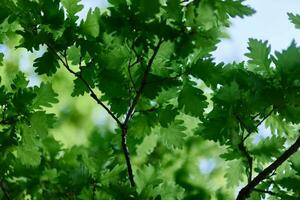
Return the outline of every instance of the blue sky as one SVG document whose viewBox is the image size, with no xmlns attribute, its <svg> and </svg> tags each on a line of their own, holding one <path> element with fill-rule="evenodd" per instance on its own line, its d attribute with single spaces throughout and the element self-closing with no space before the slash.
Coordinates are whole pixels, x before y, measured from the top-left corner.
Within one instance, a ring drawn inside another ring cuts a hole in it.
<svg viewBox="0 0 300 200">
<path fill-rule="evenodd" d="M 293 39 L 300 45 L 300 30 L 296 30 L 293 25 L 288 21 L 287 12 L 298 13 L 300 14 L 300 0 L 247 0 L 245 4 L 249 5 L 257 11 L 253 16 L 244 18 L 245 19 L 236 18 L 232 19 L 232 26 L 227 31 L 230 37 L 229 39 L 225 39 L 218 45 L 218 49 L 213 54 L 217 62 L 229 62 L 245 60 L 244 54 L 247 52 L 247 44 L 248 38 L 253 38 L 265 40 L 268 40 L 272 47 L 273 52 L 275 50 L 279 51 L 287 47 Z M 108 5 L 107 0 L 82 0 L 82 2 L 85 6 L 85 9 L 80 13 L 83 17 L 90 7 L 98 6 L 104 8 Z"/>
<path fill-rule="evenodd" d="M 300 45 L 300 30 L 296 30 L 293 25 L 288 20 L 287 12 L 298 13 L 300 14 L 300 0 L 248 0 L 245 4 L 249 5 L 257 11 L 253 16 L 242 19 L 238 18 L 232 19 L 232 27 L 227 30 L 230 36 L 230 39 L 226 39 L 222 41 L 214 55 L 217 61 L 231 62 L 234 61 L 241 61 L 245 59 L 244 55 L 247 51 L 247 44 L 248 38 L 253 38 L 265 40 L 268 40 L 272 47 L 273 52 L 275 50 L 279 51 L 289 46 L 289 45 L 294 38 L 298 45 Z"/>
</svg>

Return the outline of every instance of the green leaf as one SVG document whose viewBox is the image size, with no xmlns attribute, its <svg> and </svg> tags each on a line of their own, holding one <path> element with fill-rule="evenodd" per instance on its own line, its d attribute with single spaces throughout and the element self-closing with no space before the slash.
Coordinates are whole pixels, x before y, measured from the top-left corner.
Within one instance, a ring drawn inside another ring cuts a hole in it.
<svg viewBox="0 0 300 200">
<path fill-rule="evenodd" d="M 59 69 L 59 64 L 57 60 L 56 55 L 49 51 L 47 51 L 40 57 L 34 60 L 34 62 L 33 66 L 36 68 L 35 71 L 36 72 L 40 75 L 45 74 L 48 76 L 50 76 L 54 74 L 57 70 L 58 67 Z"/>
<path fill-rule="evenodd" d="M 224 1 L 218 1 L 217 4 L 220 10 L 227 13 L 228 15 L 232 17 L 236 17 L 237 16 L 242 18 L 245 16 L 249 16 L 255 13 L 255 10 L 248 6 L 246 6 L 242 4 L 244 0 L 228 0 Z"/>
<path fill-rule="evenodd" d="M 286 140 L 286 138 L 273 136 L 273 137 L 262 139 L 260 142 L 250 149 L 249 148 L 249 153 L 250 151 L 252 155 L 256 155 L 255 156 L 263 161 L 268 162 L 272 160 L 272 158 L 275 158 L 281 155 L 281 153 L 284 149 L 284 144 Z"/>
<path fill-rule="evenodd" d="M 71 64 L 74 65 L 78 65 L 80 62 L 80 48 L 75 47 L 77 46 L 73 46 L 69 48 L 68 47 L 67 54 L 68 60 L 71 60 Z"/>
<path fill-rule="evenodd" d="M 282 73 L 282 75 L 290 75 L 296 71 L 293 71 L 299 68 L 298 65 L 300 62 L 298 58 L 300 57 L 300 50 L 296 45 L 295 41 L 292 41 L 292 42 L 289 47 L 281 52 L 275 52 L 276 58 L 273 57 L 273 60 L 276 65 L 277 66 L 280 73 Z"/>
<path fill-rule="evenodd" d="M 89 92 L 89 90 L 87 86 L 78 78 L 77 77 L 74 81 L 74 88 L 71 95 L 73 97 L 77 96 L 84 95 L 85 92 Z"/>
<path fill-rule="evenodd" d="M 58 98 L 57 100 L 58 95 L 59 94 L 55 93 L 52 87 L 52 84 L 48 82 L 49 83 L 41 83 L 41 85 L 39 87 L 35 86 L 34 89 L 34 91 L 36 94 L 37 95 L 33 103 L 33 106 L 37 108 L 46 107 L 52 107 L 52 104 L 58 103 Z"/>
<path fill-rule="evenodd" d="M 31 130 L 36 132 L 36 136 L 37 134 L 40 138 L 44 138 L 48 136 L 48 130 L 51 128 L 53 128 L 54 124 L 56 121 L 55 115 L 53 114 L 47 114 L 47 113 L 43 111 L 40 111 L 33 113 L 30 119 Z"/>
<path fill-rule="evenodd" d="M 160 5 L 160 1 L 158 0 L 154 0 L 150 1 L 146 0 L 137 0 L 139 6 L 139 10 L 141 15 L 146 18 L 150 18 L 154 17 L 155 14 L 159 12 Z"/>
<path fill-rule="evenodd" d="M 300 121 L 300 106 L 289 105 L 285 106 L 286 107 L 280 109 L 279 111 L 283 118 L 285 118 L 286 121 L 291 122 L 294 124 L 298 124 Z"/>
<path fill-rule="evenodd" d="M 182 8 L 183 7 L 179 4 L 181 3 L 180 0 L 167 0 L 167 6 L 165 8 L 168 17 L 173 19 L 176 20 L 181 20 L 183 15 Z"/>
<path fill-rule="evenodd" d="M 241 97 L 241 92 L 240 92 L 238 84 L 234 81 L 229 85 L 227 85 L 223 86 L 215 96 L 214 98 L 223 102 L 231 105 L 235 102 L 239 100 Z"/>
<path fill-rule="evenodd" d="M 23 125 L 22 128 L 22 144 L 16 147 L 17 152 L 17 156 L 20 161 L 23 165 L 30 166 L 37 166 L 40 164 L 41 160 L 41 154 L 39 150 L 38 145 L 39 141 L 37 140 L 36 139 L 37 136 L 35 131 L 30 127 L 25 125 Z"/>
<path fill-rule="evenodd" d="M 157 145 L 157 142 L 159 138 L 159 136 L 155 134 L 151 134 L 146 136 L 145 136 L 142 143 L 138 145 L 137 146 L 136 150 L 138 159 L 140 160 L 143 159 L 152 153 Z"/>
<path fill-rule="evenodd" d="M 84 34 L 89 35 L 87 36 L 97 37 L 99 34 L 100 29 L 99 22 L 100 16 L 100 12 L 99 8 L 96 8 L 93 12 L 92 9 L 89 10 L 86 18 L 85 21 L 81 21 L 80 28 Z"/>
<path fill-rule="evenodd" d="M 25 88 L 27 87 L 29 82 L 26 78 L 24 73 L 20 72 L 16 75 L 16 76 L 14 80 L 13 79 L 13 84 L 11 84 L 11 88 L 14 90 L 17 90 L 19 88 Z"/>
<path fill-rule="evenodd" d="M 58 29 L 62 27 L 64 23 L 64 12 L 60 5 L 60 0 L 44 0 L 39 2 L 40 3 L 41 11 L 43 14 L 41 17 L 42 23 L 48 25 L 52 28 L 54 29 Z"/>
<path fill-rule="evenodd" d="M 118 182 L 118 177 L 121 175 L 119 174 L 125 170 L 125 166 L 123 165 L 117 165 L 111 170 L 105 170 L 105 171 L 102 175 L 100 179 L 101 180 L 101 184 L 106 185 L 104 186 L 109 186 L 109 184 L 112 184 L 114 182 Z"/>
<path fill-rule="evenodd" d="M 167 128 L 161 127 L 160 130 L 161 139 L 164 144 L 169 148 L 171 149 L 176 148 L 182 148 L 184 144 L 186 134 L 183 132 L 187 129 L 186 128 L 183 124 L 183 121 L 181 120 L 176 120 L 170 124 Z"/>
<path fill-rule="evenodd" d="M 61 2 L 66 9 L 68 13 L 70 18 L 74 18 L 76 21 L 78 18 L 75 14 L 82 10 L 84 6 L 82 4 L 78 4 L 82 1 L 80 0 L 61 0 Z"/>
<path fill-rule="evenodd" d="M 28 111 L 29 107 L 32 105 L 34 98 L 35 100 L 36 94 L 31 91 L 27 90 L 23 90 L 19 89 L 15 94 L 13 97 L 12 102 L 18 112 L 24 113 Z"/>
<path fill-rule="evenodd" d="M 131 122 L 129 125 L 128 130 L 129 134 L 131 134 L 136 138 L 142 138 L 151 133 L 151 129 L 156 123 L 156 121 L 155 116 L 154 116 L 150 114 L 146 113 L 144 114 L 140 114 L 133 117 Z"/>
<path fill-rule="evenodd" d="M 158 185 L 158 183 L 162 181 L 158 180 L 156 174 L 155 169 L 152 165 L 148 165 L 143 168 L 143 171 L 142 169 L 138 169 L 136 173 L 135 172 L 136 176 L 134 178 L 136 185 L 136 189 L 139 194 L 144 193 L 149 193 L 153 187 L 153 185 Z"/>
<path fill-rule="evenodd" d="M 297 173 L 299 177 L 300 175 L 300 152 L 296 152 L 290 159 L 292 169 L 293 168 Z"/>
<path fill-rule="evenodd" d="M 295 192 L 295 194 L 299 194 L 300 192 L 300 187 L 299 189 L 300 182 L 300 178 L 296 176 L 289 176 L 291 177 L 286 177 L 281 179 L 275 182 L 278 184 L 278 182 L 280 186 L 289 190 L 291 190 Z"/>
<path fill-rule="evenodd" d="M 166 108 L 161 108 L 158 114 L 159 121 L 162 127 L 167 127 L 173 120 L 174 122 L 175 117 L 179 114 L 178 110 L 171 105 L 167 105 Z"/>
<path fill-rule="evenodd" d="M 197 117 L 202 117 L 203 115 L 204 110 L 207 106 L 208 104 L 206 101 L 206 97 L 201 90 L 192 86 L 191 84 L 187 83 L 183 86 L 183 87 L 179 94 L 178 99 L 178 107 L 182 109 L 186 114 L 190 114 Z"/>
<path fill-rule="evenodd" d="M 271 69 L 269 69 L 271 61 L 269 54 L 270 54 L 271 49 L 270 45 L 268 45 L 267 41 L 258 40 L 254 39 L 249 39 L 248 43 L 248 47 L 249 53 L 246 53 L 245 56 L 246 56 L 250 59 L 249 62 L 250 64 L 254 64 L 264 68 L 264 70 L 268 71 L 267 72 Z"/>
<path fill-rule="evenodd" d="M 17 147 L 17 152 L 18 158 L 23 165 L 30 166 L 38 166 L 40 164 L 41 160 L 41 154 L 36 147 L 29 145 L 22 145 Z"/>
<path fill-rule="evenodd" d="M 204 81 L 206 85 L 214 87 L 216 87 L 224 78 L 223 79 L 222 68 L 223 64 L 222 63 L 217 65 L 214 63 L 212 58 L 207 58 L 209 59 L 198 59 L 196 63 L 192 64 L 188 72 L 193 76 L 196 78 L 198 78 Z"/>
<path fill-rule="evenodd" d="M 0 9 L 0 24 L 4 22 L 3 21 L 13 12 L 8 8 L 8 5 L 11 3 L 7 1 L 9 0 L 4 0 L 1 2 Z"/>
<path fill-rule="evenodd" d="M 233 160 L 232 162 L 231 160 L 227 167 L 225 176 L 227 180 L 227 186 L 231 188 L 238 185 L 240 182 L 244 180 L 244 176 L 242 175 L 245 175 L 245 169 L 243 165 L 243 161 L 241 160 Z"/>
<path fill-rule="evenodd" d="M 300 15 L 298 14 L 295 15 L 291 13 L 287 13 L 288 16 L 290 21 L 295 25 L 295 28 L 300 29 Z"/>
<path fill-rule="evenodd" d="M 184 194 L 185 190 L 181 187 L 180 187 L 173 182 L 169 181 L 161 184 L 157 187 L 155 187 L 153 192 L 155 195 L 153 196 L 160 196 L 161 199 L 166 200 L 179 200 L 184 199 Z"/>
</svg>

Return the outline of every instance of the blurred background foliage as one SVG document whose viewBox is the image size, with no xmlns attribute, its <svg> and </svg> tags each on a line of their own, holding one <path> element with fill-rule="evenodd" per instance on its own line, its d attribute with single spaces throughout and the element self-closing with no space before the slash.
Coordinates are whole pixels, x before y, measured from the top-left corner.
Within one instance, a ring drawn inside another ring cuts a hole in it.
<svg viewBox="0 0 300 200">
<path fill-rule="evenodd" d="M 121 171 L 125 182 L 126 173 L 123 156 L 120 146 L 120 136 L 115 132 L 116 124 L 99 105 L 92 101 L 88 94 L 75 98 L 71 96 L 73 89 L 73 77 L 63 68 L 59 68 L 57 73 L 53 77 L 39 76 L 34 72 L 33 61 L 42 55 L 45 50 L 44 46 L 38 51 L 29 52 L 20 48 L 15 48 L 20 42 L 20 36 L 14 33 L 18 28 L 17 24 L 8 24 L 6 20 L 0 27 L 0 40 L 2 44 L 0 48 L 4 55 L 4 59 L 0 69 L 0 75 L 2 79 L 2 84 L 9 86 L 20 70 L 25 74 L 30 86 L 38 85 L 42 82 L 51 82 L 53 89 L 58 95 L 58 102 L 52 107 L 44 109 L 48 112 L 55 114 L 57 118 L 53 128 L 49 129 L 49 134 L 52 135 L 61 147 L 64 155 L 63 159 L 69 159 L 64 162 L 75 162 L 72 167 L 75 171 L 76 165 L 86 165 L 73 154 L 79 154 L 88 149 L 89 153 L 96 153 L 93 159 L 99 159 L 96 163 L 102 162 L 107 164 L 103 167 L 112 170 L 107 172 L 107 177 L 103 178 L 110 182 L 119 180 Z M 190 135 L 189 139 L 183 143 L 183 148 L 174 150 L 166 148 L 162 143 L 157 134 L 151 134 L 143 138 L 129 138 L 129 147 L 132 151 L 132 160 L 134 168 L 139 178 L 145 180 L 137 180 L 137 182 L 157 181 L 156 178 L 170 180 L 175 180 L 177 184 L 184 188 L 187 194 L 184 199 L 188 200 L 201 199 L 219 199 L 217 200 L 233 199 L 235 191 L 233 188 L 225 188 L 226 183 L 225 174 L 230 172 L 232 177 L 237 172 L 224 168 L 224 160 L 218 157 L 224 152 L 224 149 L 213 142 L 207 141 L 193 135 L 193 130 L 196 126 L 197 120 L 188 116 L 183 116 L 179 117 L 184 120 L 188 129 L 185 134 Z M 108 199 L 114 196 L 113 199 L 124 199 L 124 194 L 131 190 L 126 186 L 122 190 L 122 185 L 109 185 L 109 191 L 98 193 L 96 199 Z M 89 175 L 79 174 L 72 174 L 79 177 L 65 177 L 65 181 L 70 181 L 80 186 L 73 185 L 69 187 L 71 193 L 84 185 L 85 179 L 89 179 Z M 40 172 L 44 175 L 40 178 L 45 180 L 58 178 L 56 168 Z M 82 190 L 79 199 L 90 199 L 92 194 L 87 188 Z M 72 198 L 64 188 L 60 188 L 59 190 L 66 195 L 64 198 Z M 62 196 L 51 196 L 51 191 L 48 195 L 49 199 L 61 198 Z M 33 198 L 23 193 L 17 198 Z M 148 188 L 146 184 L 144 193 L 153 192 Z M 174 197 L 183 198 L 182 194 L 178 193 Z M 165 192 L 168 197 L 167 186 L 162 188 Z M 117 157 L 117 161 L 111 158 L 112 154 Z M 205 85 L 200 83 L 200 87 L 208 89 Z M 81 13 L 83 18 L 88 13 Z M 99 166 L 97 166 L 95 170 L 99 170 Z M 145 198 L 149 194 L 144 194 Z M 40 176 L 37 172 L 36 177 Z"/>
<path fill-rule="evenodd" d="M 161 133 L 160 127 L 155 127 L 150 132 L 147 120 L 135 124 L 136 128 L 150 134 L 132 136 L 128 138 L 128 145 L 131 153 L 137 187 L 137 192 L 129 186 L 121 144 L 120 134 L 115 123 L 100 106 L 93 101 L 88 94 L 77 97 L 71 97 L 74 86 L 72 75 L 61 67 L 52 77 L 38 75 L 34 72 L 33 61 L 44 53 L 46 48 L 42 46 L 39 51 L 28 52 L 21 48 L 15 48 L 20 42 L 21 37 L 15 33 L 19 25 L 15 23 L 9 24 L 6 19 L 0 26 L 0 40 L 2 44 L 0 48 L 5 56 L 0 67 L 1 84 L 9 88 L 21 71 L 26 74 L 26 78 L 29 82 L 29 87 L 38 86 L 42 83 L 51 82 L 53 89 L 57 94 L 58 102 L 51 107 L 43 108 L 47 113 L 55 113 L 55 122 L 49 130 L 49 136 L 43 138 L 38 146 L 42 148 L 41 165 L 35 166 L 25 166 L 18 160 L 14 160 L 8 156 L 16 154 L 14 150 L 2 157 L 4 161 L 13 163 L 15 168 L 6 186 L 12 189 L 13 198 L 18 199 L 133 199 L 168 199 L 184 199 L 188 200 L 201 199 L 224 200 L 233 199 L 240 187 L 246 183 L 245 165 L 241 159 L 226 161 L 220 156 L 228 151 L 224 147 L 215 142 L 209 141 L 195 134 L 195 128 L 198 128 L 198 119 L 182 113 L 176 117 L 177 122 L 182 119 L 186 128 L 181 140 L 168 136 L 160 137 Z M 220 15 L 225 15 L 221 25 L 216 25 L 218 21 L 213 14 L 212 9 L 205 7 L 201 10 L 207 14 L 204 18 L 199 17 L 199 21 L 204 28 L 208 30 L 215 27 L 220 30 L 212 33 L 214 40 L 210 43 L 208 48 L 198 52 L 200 57 L 214 50 L 220 36 L 226 36 L 224 29 L 230 25 L 228 14 L 220 12 Z M 276 119 L 275 115 L 265 123 L 274 131 L 280 127 L 282 132 L 294 132 L 294 127 L 283 123 L 281 118 Z M 196 80 L 197 87 L 203 90 L 208 99 L 209 106 L 205 109 L 205 113 L 209 113 L 212 109 L 212 90 L 200 80 Z M 239 16 L 239 10 L 228 10 L 234 15 Z M 24 152 L 23 159 L 34 160 Z M 86 4 L 86 12 L 81 14 L 84 19 L 87 14 L 88 7 Z M 253 199 L 260 199 L 261 195 L 254 194 Z M 173 148 L 173 142 L 177 144 L 180 148 Z M 285 167 L 279 174 L 286 174 Z M 251 10 L 246 9 L 245 13 L 251 14 Z M 3 170 L 10 167 L 3 164 Z M 259 132 L 258 137 L 262 137 L 263 133 Z M 231 66 L 238 68 L 238 63 Z M 178 127 L 170 130 L 176 132 Z M 5 198 L 3 190 L 0 195 Z M 222 5 L 217 9 L 222 10 Z M 234 83 L 228 87 L 234 87 Z M 296 136 L 292 135 L 291 140 Z M 293 171 L 288 171 L 293 175 Z"/>
</svg>

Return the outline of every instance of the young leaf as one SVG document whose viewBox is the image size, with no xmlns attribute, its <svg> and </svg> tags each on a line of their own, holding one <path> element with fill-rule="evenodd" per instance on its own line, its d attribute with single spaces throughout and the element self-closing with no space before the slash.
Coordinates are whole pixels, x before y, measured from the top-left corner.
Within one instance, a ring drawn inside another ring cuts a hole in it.
<svg viewBox="0 0 300 200">
<path fill-rule="evenodd" d="M 244 0 L 228 0 L 224 1 L 219 1 L 217 2 L 220 8 L 221 9 L 226 12 L 229 16 L 234 17 L 238 16 L 239 17 L 243 18 L 244 16 L 248 16 L 254 14 L 255 12 L 255 10 L 248 6 L 246 6 L 242 4 Z"/>
<path fill-rule="evenodd" d="M 268 162 L 271 160 L 272 160 L 272 158 L 280 156 L 281 153 L 284 148 L 284 144 L 286 140 L 286 138 L 273 136 L 269 138 L 263 139 L 257 144 L 252 148 L 248 150 L 250 151 L 253 156 L 254 154 L 256 158 L 258 158 L 263 161 Z"/>
<path fill-rule="evenodd" d="M 249 39 L 248 43 L 248 47 L 249 53 L 246 53 L 245 56 L 246 56 L 250 59 L 249 62 L 249 63 L 257 65 L 264 68 L 267 72 L 271 69 L 269 69 L 271 61 L 271 60 L 269 56 L 271 49 L 270 45 L 268 45 L 267 41 L 263 42 L 262 40 L 253 39 Z"/>
<path fill-rule="evenodd" d="M 178 107 L 182 109 L 186 114 L 190 114 L 197 117 L 202 117 L 203 115 L 204 110 L 207 106 L 208 104 L 206 101 L 206 97 L 201 90 L 187 83 L 186 83 L 179 94 L 178 99 Z"/>
<path fill-rule="evenodd" d="M 50 76 L 54 74 L 57 70 L 58 67 L 59 69 L 59 64 L 55 55 L 55 54 L 49 51 L 47 51 L 40 57 L 34 60 L 34 62 L 33 66 L 36 68 L 35 71 L 36 72 L 40 75 L 45 74 L 48 76 Z"/>
<path fill-rule="evenodd" d="M 74 18 L 76 21 L 78 18 L 78 17 L 74 15 L 83 9 L 83 5 L 78 3 L 80 3 L 80 0 L 61 0 L 61 2 L 66 9 L 68 13 L 70 18 Z"/>
<path fill-rule="evenodd" d="M 183 125 L 183 121 L 179 120 L 177 120 L 172 123 L 166 128 L 162 127 L 160 129 L 160 133 L 162 141 L 167 147 L 172 149 L 175 148 L 182 148 L 183 145 L 185 140 L 185 136 L 186 136 L 184 132 L 186 129 L 187 128 Z"/>
<path fill-rule="evenodd" d="M 81 21 L 80 28 L 85 35 L 91 36 L 95 38 L 99 35 L 100 28 L 99 26 L 100 12 L 99 8 L 96 8 L 93 12 L 92 9 L 89 10 L 86 18 L 85 21 Z"/>
<path fill-rule="evenodd" d="M 58 94 L 55 93 L 52 87 L 51 83 L 47 82 L 49 83 L 40 83 L 42 84 L 38 87 L 36 86 L 34 87 L 34 91 L 37 95 L 35 98 L 34 103 L 33 101 L 33 106 L 37 108 L 41 108 L 42 106 L 47 107 L 51 107 L 53 103 L 58 103 L 58 99 L 57 98 Z"/>
<path fill-rule="evenodd" d="M 242 160 L 234 160 L 229 162 L 226 172 L 225 176 L 227 180 L 227 186 L 231 188 L 238 185 L 240 182 L 244 180 L 245 170 Z"/>
<path fill-rule="evenodd" d="M 290 21 L 295 25 L 295 28 L 300 29 L 300 15 L 298 14 L 296 15 L 292 13 L 287 13 Z"/>
</svg>

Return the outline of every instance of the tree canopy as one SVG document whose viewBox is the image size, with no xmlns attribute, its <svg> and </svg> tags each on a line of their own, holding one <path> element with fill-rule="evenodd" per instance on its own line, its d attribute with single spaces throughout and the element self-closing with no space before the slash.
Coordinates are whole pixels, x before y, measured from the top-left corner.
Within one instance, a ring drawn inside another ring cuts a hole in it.
<svg viewBox="0 0 300 200">
<path fill-rule="evenodd" d="M 300 48 L 293 40 L 287 49 L 273 54 L 267 41 L 250 38 L 248 44 L 247 60 L 240 63 L 216 63 L 212 54 L 233 17 L 248 17 L 256 12 L 241 0 L 111 0 L 107 9 L 90 9 L 84 19 L 79 19 L 78 14 L 84 7 L 79 0 L 2 0 L 0 7 L 0 43 L 7 48 L 10 56 L 0 53 L 0 199 L 104 199 L 176 200 L 212 199 L 221 200 L 226 199 L 249 200 L 274 199 L 295 200 L 300 199 L 300 153 L 296 151 L 300 146 L 299 124 L 300 118 Z M 287 17 L 296 27 L 300 29 L 300 15 L 288 12 Z M 31 59 L 29 71 L 23 69 L 25 55 Z M 261 133 L 268 129 L 271 133 L 266 137 Z M 29 83 L 34 79 L 40 80 L 39 84 Z"/>
</svg>

